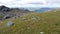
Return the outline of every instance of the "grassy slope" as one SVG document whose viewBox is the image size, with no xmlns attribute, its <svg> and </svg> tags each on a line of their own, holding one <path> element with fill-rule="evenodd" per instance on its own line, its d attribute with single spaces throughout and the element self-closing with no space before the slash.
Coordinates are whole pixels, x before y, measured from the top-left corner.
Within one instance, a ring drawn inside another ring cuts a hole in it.
<svg viewBox="0 0 60 34">
<path fill-rule="evenodd" d="M 14 20 L 8 20 L 2 21 L 2 23 L 0 25 L 0 34 L 40 34 L 41 31 L 45 33 L 43 34 L 60 34 L 60 12 L 43 12 L 45 13 L 40 13 L 30 14 L 20 18 L 18 18 Z M 13 21 L 14 23 L 14 25 L 10 27 L 7 27 L 6 24 L 8 21 Z M 35 20 L 33 20 L 31 19 L 33 15 L 38 16 L 36 17 L 40 17 Z M 25 18 L 29 20 L 29 21 L 22 20 L 22 18 Z M 30 29 L 28 29 L 29 26 Z M 39 19 L 40 19 L 40 20 L 39 21 Z"/>
</svg>

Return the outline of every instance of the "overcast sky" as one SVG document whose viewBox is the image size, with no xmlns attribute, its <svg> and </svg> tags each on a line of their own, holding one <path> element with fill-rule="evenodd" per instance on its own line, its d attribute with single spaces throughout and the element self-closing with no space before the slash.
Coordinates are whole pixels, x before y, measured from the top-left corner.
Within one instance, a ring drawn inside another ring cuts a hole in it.
<svg viewBox="0 0 60 34">
<path fill-rule="evenodd" d="M 60 0 L 0 0 L 0 5 L 4 5 L 10 7 L 60 7 Z"/>
</svg>

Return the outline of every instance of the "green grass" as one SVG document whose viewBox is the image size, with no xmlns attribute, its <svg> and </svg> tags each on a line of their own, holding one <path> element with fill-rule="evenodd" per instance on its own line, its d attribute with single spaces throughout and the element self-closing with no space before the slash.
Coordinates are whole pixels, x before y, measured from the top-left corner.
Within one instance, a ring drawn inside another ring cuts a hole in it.
<svg viewBox="0 0 60 34">
<path fill-rule="evenodd" d="M 39 13 L 31 14 L 24 16 L 20 18 L 18 18 L 14 20 L 6 20 L 2 21 L 2 23 L 0 25 L 0 34 L 40 34 L 40 32 L 44 32 L 44 34 L 60 34 L 60 12 L 59 11 L 55 12 L 54 12 L 50 11 L 52 12 L 47 12 Z M 10 21 L 14 22 L 14 25 L 10 27 L 7 27 L 6 24 L 8 22 Z M 35 20 L 32 20 L 32 18 L 31 20 L 32 16 L 36 16 L 39 17 Z M 21 19 L 23 18 L 26 18 L 26 20 Z M 29 26 L 30 29 L 28 29 Z M 39 19 L 40 19 L 40 20 L 39 21 Z M 28 22 L 28 20 L 29 20 L 29 21 Z"/>
</svg>

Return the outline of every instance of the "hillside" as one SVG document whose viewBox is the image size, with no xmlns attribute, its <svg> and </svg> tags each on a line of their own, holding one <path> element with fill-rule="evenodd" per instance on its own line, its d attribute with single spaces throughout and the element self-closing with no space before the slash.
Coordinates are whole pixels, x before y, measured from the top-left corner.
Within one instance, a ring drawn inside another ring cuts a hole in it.
<svg viewBox="0 0 60 34">
<path fill-rule="evenodd" d="M 27 10 L 23 10 L 22 8 L 22 10 L 18 8 L 10 8 L 3 5 L 1 6 L 0 7 L 0 20 L 3 20 L 7 18 L 11 18 L 17 16 L 17 17 L 24 14 L 28 13 L 32 13 L 30 11 L 26 9 Z"/>
<path fill-rule="evenodd" d="M 57 12 L 53 11 L 49 11 L 49 12 L 35 13 L 27 13 L 27 15 L 14 19 L 15 20 L 10 19 L 4 20 L 0 22 L 0 34 L 42 34 L 39 32 L 43 32 L 43 34 L 60 34 L 60 11 L 55 11 Z M 13 22 L 14 24 L 11 26 L 7 26 L 8 21 L 9 22 Z"/>
</svg>

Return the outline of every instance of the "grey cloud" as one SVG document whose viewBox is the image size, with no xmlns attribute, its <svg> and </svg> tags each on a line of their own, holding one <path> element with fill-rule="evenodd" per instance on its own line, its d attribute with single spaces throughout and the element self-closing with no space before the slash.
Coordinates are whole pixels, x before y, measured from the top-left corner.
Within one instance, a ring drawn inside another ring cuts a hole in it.
<svg viewBox="0 0 60 34">
<path fill-rule="evenodd" d="M 45 3 L 27 3 L 30 4 L 34 4 L 43 5 Z"/>
</svg>

